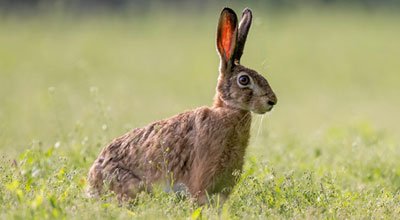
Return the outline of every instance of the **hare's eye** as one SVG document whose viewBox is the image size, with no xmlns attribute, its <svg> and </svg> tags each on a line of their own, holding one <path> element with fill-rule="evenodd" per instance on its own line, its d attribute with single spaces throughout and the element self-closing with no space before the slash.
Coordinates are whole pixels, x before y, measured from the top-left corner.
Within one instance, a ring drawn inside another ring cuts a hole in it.
<svg viewBox="0 0 400 220">
<path fill-rule="evenodd" d="M 243 75 L 238 78 L 238 82 L 241 86 L 245 86 L 249 85 L 250 81 L 250 80 L 249 76 L 245 75 Z"/>
</svg>

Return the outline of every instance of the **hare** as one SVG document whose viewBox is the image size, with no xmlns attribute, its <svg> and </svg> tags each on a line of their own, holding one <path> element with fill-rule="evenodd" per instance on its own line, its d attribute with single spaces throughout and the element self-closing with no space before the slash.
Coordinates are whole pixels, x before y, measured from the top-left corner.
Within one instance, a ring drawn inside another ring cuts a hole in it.
<svg viewBox="0 0 400 220">
<path fill-rule="evenodd" d="M 120 199 L 128 198 L 134 198 L 137 193 L 144 190 L 150 191 L 153 185 L 165 183 L 172 187 L 184 186 L 188 193 L 201 204 L 206 203 L 208 194 L 219 193 L 223 196 L 227 197 L 237 180 L 233 172 L 242 170 L 245 152 L 250 136 L 251 112 L 263 114 L 271 110 L 277 102 L 277 98 L 266 79 L 255 71 L 239 64 L 252 20 L 252 12 L 247 7 L 243 12 L 239 26 L 235 12 L 229 8 L 224 8 L 220 15 L 217 31 L 216 45 L 220 58 L 219 74 L 215 97 L 212 107 L 202 107 L 182 113 L 167 119 L 155 122 L 143 128 L 137 128 L 113 140 L 109 145 L 104 148 L 90 169 L 88 177 L 89 194 L 96 195 L 101 194 L 105 188 L 115 192 Z"/>
</svg>

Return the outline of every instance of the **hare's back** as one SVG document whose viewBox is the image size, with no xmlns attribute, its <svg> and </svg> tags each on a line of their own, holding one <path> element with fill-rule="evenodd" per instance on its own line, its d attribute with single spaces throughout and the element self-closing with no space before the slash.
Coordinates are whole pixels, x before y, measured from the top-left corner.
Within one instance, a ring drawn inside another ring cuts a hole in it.
<svg viewBox="0 0 400 220">
<path fill-rule="evenodd" d="M 141 128 L 136 128 L 113 140 L 110 144 L 105 147 L 99 156 L 97 162 L 102 164 L 102 168 L 110 167 L 111 170 L 114 166 L 124 167 L 130 170 L 135 170 L 142 175 L 146 176 L 146 173 L 154 173 L 160 166 L 164 167 L 167 160 L 171 169 L 177 167 L 183 168 L 181 161 L 187 161 L 194 144 L 196 133 L 196 116 L 201 108 L 192 111 L 188 111 L 166 119 L 155 122 Z"/>
</svg>

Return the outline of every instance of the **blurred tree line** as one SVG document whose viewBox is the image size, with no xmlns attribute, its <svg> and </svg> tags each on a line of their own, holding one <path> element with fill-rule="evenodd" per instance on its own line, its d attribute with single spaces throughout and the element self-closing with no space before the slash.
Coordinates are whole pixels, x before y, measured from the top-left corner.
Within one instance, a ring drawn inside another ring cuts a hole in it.
<svg viewBox="0 0 400 220">
<path fill-rule="evenodd" d="M 96 9 L 114 10 L 133 9 L 144 11 L 155 5 L 167 5 L 171 7 L 186 7 L 195 8 L 200 10 L 216 4 L 216 2 L 212 0 L 143 0 L 0 0 L 0 11 L 16 11 L 20 10 L 29 11 L 34 11 L 40 9 L 50 9 L 54 8 L 70 10 L 84 10 L 84 11 Z M 386 7 L 391 7 L 395 6 L 400 8 L 400 0 L 246 0 L 250 4 L 263 5 L 272 8 L 277 8 L 294 7 L 304 5 L 312 5 L 323 6 L 327 5 L 350 6 L 358 6 L 367 8 Z M 232 0 L 223 2 L 227 5 L 243 2 L 239 0 Z"/>
</svg>

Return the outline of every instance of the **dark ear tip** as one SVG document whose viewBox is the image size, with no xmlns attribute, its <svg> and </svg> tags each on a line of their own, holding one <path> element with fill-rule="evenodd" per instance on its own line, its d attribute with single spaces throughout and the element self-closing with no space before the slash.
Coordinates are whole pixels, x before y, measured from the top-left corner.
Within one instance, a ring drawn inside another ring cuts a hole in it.
<svg viewBox="0 0 400 220">
<path fill-rule="evenodd" d="M 235 12 L 233 11 L 234 10 L 228 7 L 224 7 L 222 11 L 221 10 L 221 14 L 226 13 L 235 14 Z"/>
<path fill-rule="evenodd" d="M 247 14 L 250 14 L 248 15 L 252 16 L 252 12 L 250 8 L 247 7 L 243 10 L 242 15 L 243 16 Z"/>
</svg>

